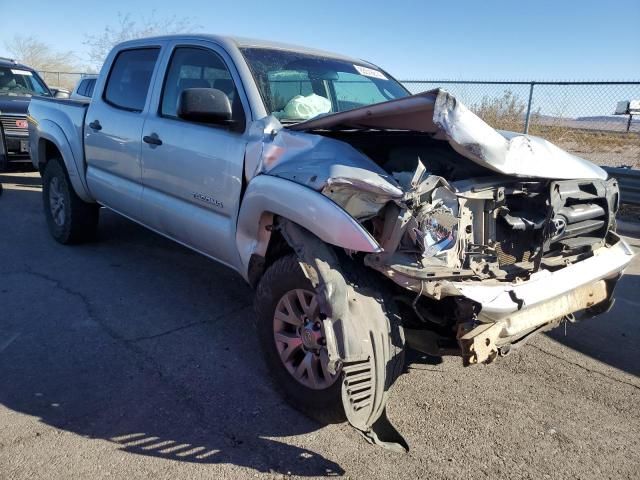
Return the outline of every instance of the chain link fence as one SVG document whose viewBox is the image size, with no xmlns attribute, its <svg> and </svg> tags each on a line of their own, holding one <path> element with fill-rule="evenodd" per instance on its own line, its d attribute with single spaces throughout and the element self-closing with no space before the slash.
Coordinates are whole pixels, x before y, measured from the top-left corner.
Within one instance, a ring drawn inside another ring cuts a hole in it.
<svg viewBox="0 0 640 480">
<path fill-rule="evenodd" d="M 41 71 L 38 72 L 45 82 L 51 87 L 63 88 L 71 91 L 75 86 L 79 80 L 89 74 L 81 72 L 63 72 Z"/>
<path fill-rule="evenodd" d="M 629 121 L 629 115 L 613 115 L 617 102 L 625 100 L 640 99 L 640 82 L 536 82 L 425 80 L 402 80 L 403 84 L 413 93 L 442 88 L 448 90 L 488 123 L 498 129 L 525 132 L 545 138 L 566 150 L 588 159 L 600 165 L 640 167 L 640 115 Z M 71 90 L 86 73 L 74 72 L 53 72 L 41 71 L 41 75 L 49 85 Z"/>
<path fill-rule="evenodd" d="M 633 168 L 640 168 L 640 117 L 629 119 L 629 115 L 613 115 L 618 101 L 640 99 L 640 82 L 531 82 L 420 80 L 404 80 L 403 84 L 413 93 L 439 88 L 449 91 L 493 127 L 500 129 L 523 132 L 543 137 L 564 149 L 600 165 L 619 166 L 627 165 Z"/>
</svg>

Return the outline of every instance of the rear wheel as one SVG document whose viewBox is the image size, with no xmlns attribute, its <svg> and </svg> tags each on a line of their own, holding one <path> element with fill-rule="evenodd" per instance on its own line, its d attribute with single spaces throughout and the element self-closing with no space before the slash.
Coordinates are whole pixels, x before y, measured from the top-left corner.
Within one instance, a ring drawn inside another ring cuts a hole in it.
<svg viewBox="0 0 640 480">
<path fill-rule="evenodd" d="M 97 229 L 99 214 L 99 205 L 85 202 L 78 197 L 70 183 L 66 172 L 61 161 L 56 158 L 51 160 L 46 164 L 43 174 L 43 196 L 44 212 L 50 232 L 54 239 L 63 244 L 76 243 L 93 239 Z"/>
</svg>

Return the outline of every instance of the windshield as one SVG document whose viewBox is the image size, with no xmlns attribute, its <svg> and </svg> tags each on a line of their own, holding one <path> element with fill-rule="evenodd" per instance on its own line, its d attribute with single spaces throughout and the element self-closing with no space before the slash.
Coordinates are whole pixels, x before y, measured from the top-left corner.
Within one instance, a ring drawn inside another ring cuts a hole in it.
<svg viewBox="0 0 640 480">
<path fill-rule="evenodd" d="M 262 48 L 245 48 L 241 50 L 252 72 L 268 112 L 284 122 L 294 122 L 303 121 L 323 114 L 341 112 L 368 105 L 408 96 L 408 92 L 401 84 L 378 69 L 370 65 L 352 63 L 348 61 L 296 52 Z"/>
<path fill-rule="evenodd" d="M 18 68 L 4 67 L 0 67 L 0 95 L 13 95 L 20 96 L 43 95 L 50 95 L 49 91 L 40 78 L 36 75 L 32 71 Z"/>
</svg>

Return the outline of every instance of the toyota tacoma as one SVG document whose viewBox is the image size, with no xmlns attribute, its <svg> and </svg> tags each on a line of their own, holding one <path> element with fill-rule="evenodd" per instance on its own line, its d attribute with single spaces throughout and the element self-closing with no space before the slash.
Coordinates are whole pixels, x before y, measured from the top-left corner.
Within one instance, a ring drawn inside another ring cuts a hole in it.
<svg viewBox="0 0 640 480">
<path fill-rule="evenodd" d="M 617 182 L 596 165 L 573 155 L 538 137 L 494 130 L 449 93 L 439 89 L 413 95 L 383 69 L 366 61 L 311 49 L 261 41 L 205 35 L 177 35 L 129 41 L 116 46 L 105 60 L 90 103 L 41 97 L 31 100 L 28 117 L 32 160 L 43 177 L 44 212 L 50 233 L 64 245 L 93 238 L 103 206 L 236 270 L 255 290 L 255 315 L 258 338 L 275 383 L 289 402 L 319 419 L 345 418 L 370 441 L 398 451 L 408 447 L 386 417 L 385 407 L 391 386 L 403 370 L 405 348 L 412 348 L 433 355 L 458 355 L 465 366 L 493 362 L 547 329 L 609 310 L 614 288 L 634 253 L 614 229 L 620 194 Z"/>
</svg>

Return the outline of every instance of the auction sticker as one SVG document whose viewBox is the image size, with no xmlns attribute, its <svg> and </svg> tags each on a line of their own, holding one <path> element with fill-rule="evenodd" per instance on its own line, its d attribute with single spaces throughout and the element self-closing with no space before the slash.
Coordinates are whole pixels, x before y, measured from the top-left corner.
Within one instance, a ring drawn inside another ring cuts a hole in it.
<svg viewBox="0 0 640 480">
<path fill-rule="evenodd" d="M 25 70 L 11 69 L 11 72 L 15 75 L 21 75 L 32 76 L 32 72 Z"/>
<path fill-rule="evenodd" d="M 362 66 L 357 65 L 353 64 L 354 68 L 362 75 L 383 80 L 387 80 L 387 78 L 384 74 L 377 70 Z"/>
</svg>

